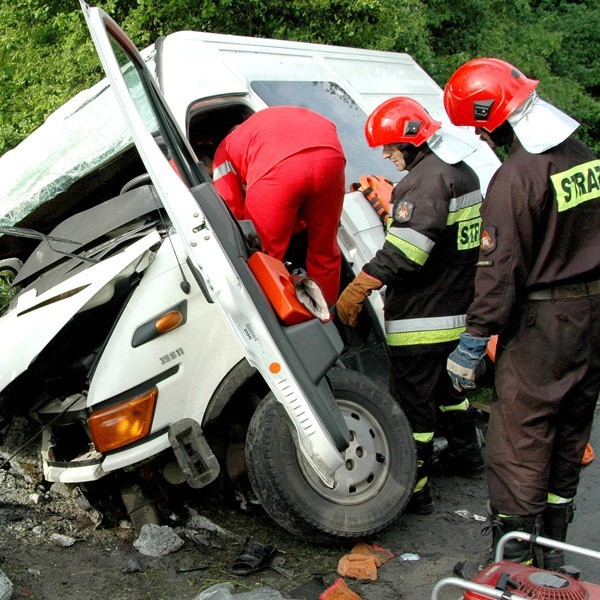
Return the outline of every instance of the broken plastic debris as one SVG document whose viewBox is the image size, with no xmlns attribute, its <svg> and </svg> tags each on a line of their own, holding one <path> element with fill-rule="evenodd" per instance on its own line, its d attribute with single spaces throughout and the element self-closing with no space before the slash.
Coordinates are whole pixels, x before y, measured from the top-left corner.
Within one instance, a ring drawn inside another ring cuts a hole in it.
<svg viewBox="0 0 600 600">
<path fill-rule="evenodd" d="M 194 596 L 193 600 L 228 600 L 232 599 L 247 600 L 285 600 L 278 590 L 268 587 L 262 587 L 249 591 L 233 594 L 234 584 L 227 582 L 214 585 L 200 593 L 199 595 Z"/>
<path fill-rule="evenodd" d="M 269 564 L 269 567 L 280 574 L 288 579 L 292 579 L 296 572 L 292 569 L 285 567 L 286 560 L 282 557 L 274 557 Z"/>
<path fill-rule="evenodd" d="M 463 509 L 459 509 L 461 510 L 455 510 L 454 513 L 463 518 L 481 522 L 485 522 L 486 521 L 486 517 L 472 513 L 470 511 Z"/>
<path fill-rule="evenodd" d="M 400 560 L 405 561 L 416 561 L 420 560 L 420 556 L 418 554 L 414 553 L 406 553 L 399 556 Z"/>
<path fill-rule="evenodd" d="M 227 600 L 233 597 L 231 593 L 234 591 L 234 584 L 228 582 L 224 583 L 220 583 L 209 587 L 193 598 L 193 600 Z"/>
</svg>

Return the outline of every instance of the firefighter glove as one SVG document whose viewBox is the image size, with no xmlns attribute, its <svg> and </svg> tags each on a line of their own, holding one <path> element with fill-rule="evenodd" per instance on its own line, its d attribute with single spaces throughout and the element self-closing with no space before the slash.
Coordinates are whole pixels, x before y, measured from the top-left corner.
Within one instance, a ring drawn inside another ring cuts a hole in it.
<svg viewBox="0 0 600 600">
<path fill-rule="evenodd" d="M 477 337 L 463 332 L 460 336 L 460 342 L 456 349 L 449 356 L 447 362 L 447 370 L 455 389 L 459 391 L 467 390 L 476 388 L 476 379 L 486 369 L 483 361 L 489 337 Z"/>
<path fill-rule="evenodd" d="M 365 299 L 370 295 L 372 291 L 382 287 L 382 282 L 363 271 L 361 271 L 351 283 L 347 286 L 338 299 L 336 306 L 336 311 L 341 322 L 352 327 L 356 327 L 358 315 L 361 310 Z"/>
</svg>

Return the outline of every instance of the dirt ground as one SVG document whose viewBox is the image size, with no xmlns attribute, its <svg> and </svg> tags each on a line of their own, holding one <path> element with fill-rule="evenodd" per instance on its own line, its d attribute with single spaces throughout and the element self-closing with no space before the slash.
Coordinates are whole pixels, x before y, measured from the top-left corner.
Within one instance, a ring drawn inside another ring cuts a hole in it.
<svg viewBox="0 0 600 600">
<path fill-rule="evenodd" d="M 314 577 L 321 577 L 327 587 L 337 579 L 336 568 L 339 560 L 352 546 L 321 547 L 300 541 L 279 528 L 259 509 L 252 514 L 241 513 L 220 490 L 186 490 L 177 509 L 161 523 L 172 527 L 185 542 L 182 548 L 166 556 L 156 558 L 143 555 L 133 545 L 138 535 L 112 498 L 105 505 L 106 513 L 112 513 L 112 521 L 97 528 L 89 513 L 82 510 L 72 498 L 66 498 L 61 487 L 50 487 L 42 482 L 38 461 L 32 455 L 13 461 L 10 471 L 0 471 L 0 567 L 14 585 L 12 598 L 98 600 L 191 600 L 205 589 L 218 583 L 230 582 L 235 585 L 234 593 L 247 592 L 263 586 L 279 591 L 284 598 L 318 598 L 291 593 Z M 490 539 L 481 535 L 482 524 L 476 515 L 484 515 L 486 494 L 484 478 L 467 479 L 436 474 L 433 480 L 436 505 L 434 513 L 428 516 L 403 515 L 392 527 L 368 541 L 390 550 L 395 557 L 379 568 L 377 582 L 362 583 L 346 578 L 347 585 L 365 600 L 428 600 L 437 580 L 452 575 L 452 566 L 459 560 L 478 557 L 486 548 Z M 583 473 L 576 521 L 571 529 L 569 540 L 598 550 L 600 469 L 597 458 Z M 247 537 L 261 543 L 275 545 L 282 570 L 269 569 L 247 577 L 236 577 L 228 571 Z M 597 581 L 600 571 L 598 564 L 588 563 L 584 580 Z M 56 533 L 76 540 L 70 547 L 62 546 Z M 442 593 L 442 598 L 456 599 L 461 593 L 456 588 Z M 600 434 L 595 426 L 592 441 L 600 449 Z M 195 512 L 208 520 L 201 522 L 188 517 Z M 209 531 L 215 525 L 223 528 L 221 532 Z"/>
</svg>

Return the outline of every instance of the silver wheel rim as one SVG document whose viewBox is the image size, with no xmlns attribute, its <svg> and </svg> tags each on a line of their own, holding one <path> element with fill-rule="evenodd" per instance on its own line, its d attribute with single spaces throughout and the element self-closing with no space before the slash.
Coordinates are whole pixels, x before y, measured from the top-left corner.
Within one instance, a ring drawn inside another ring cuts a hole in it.
<svg viewBox="0 0 600 600">
<path fill-rule="evenodd" d="M 319 495 L 336 504 L 345 505 L 363 504 L 378 494 L 388 478 L 390 466 L 390 447 L 386 436 L 378 421 L 363 407 L 354 402 L 343 399 L 336 400 L 351 434 L 350 444 L 345 453 L 345 463 L 336 472 L 336 485 L 332 490 L 324 485 L 303 457 L 299 456 L 299 465 L 302 473 L 309 484 Z"/>
</svg>

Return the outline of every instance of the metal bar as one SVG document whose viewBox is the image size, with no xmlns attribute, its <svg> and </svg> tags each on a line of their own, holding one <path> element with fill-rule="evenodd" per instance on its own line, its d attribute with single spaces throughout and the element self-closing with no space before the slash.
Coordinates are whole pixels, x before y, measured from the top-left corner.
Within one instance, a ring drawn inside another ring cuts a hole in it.
<svg viewBox="0 0 600 600">
<path fill-rule="evenodd" d="M 547 538 L 542 536 L 538 536 L 522 532 L 515 531 L 508 533 L 501 537 L 497 545 L 495 556 L 495 563 L 503 560 L 505 546 L 508 541 L 515 539 L 528 541 L 537 545 L 553 548 L 578 554 L 586 556 L 600 560 L 600 552 Z"/>
</svg>

